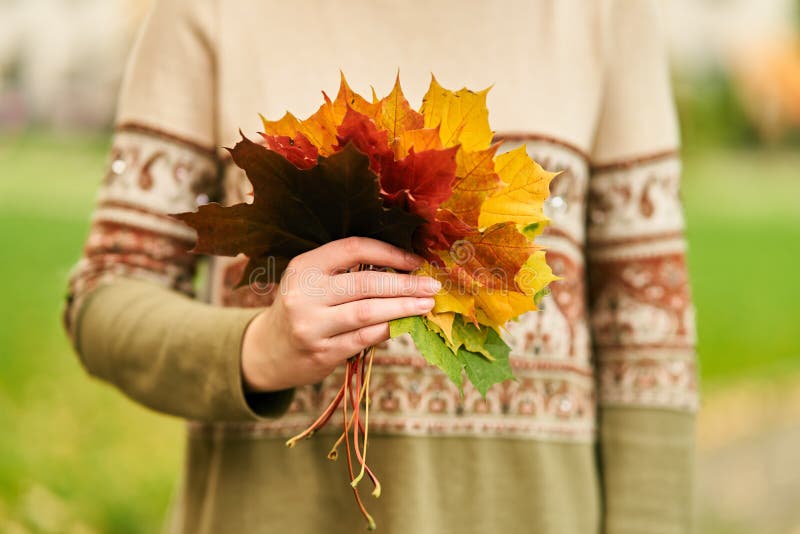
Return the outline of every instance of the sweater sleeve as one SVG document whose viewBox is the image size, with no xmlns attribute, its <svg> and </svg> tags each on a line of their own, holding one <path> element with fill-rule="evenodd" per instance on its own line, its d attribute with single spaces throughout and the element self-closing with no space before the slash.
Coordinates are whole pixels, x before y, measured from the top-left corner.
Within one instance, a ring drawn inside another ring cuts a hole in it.
<svg viewBox="0 0 800 534">
<path fill-rule="evenodd" d="M 136 41 L 124 77 L 107 171 L 100 188 L 82 258 L 71 272 L 64 315 L 65 326 L 87 372 L 112 384 L 138 402 L 162 412 L 198 420 L 250 420 L 281 415 L 292 399 L 293 390 L 264 394 L 246 393 L 243 387 L 240 368 L 241 342 L 245 329 L 258 310 L 216 308 L 186 297 L 192 296 L 197 257 L 187 252 L 194 242 L 195 232 L 168 214 L 189 211 L 217 195 L 219 172 L 214 128 L 215 46 L 213 6 L 207 1 L 164 0 L 156 1 Z"/>
<path fill-rule="evenodd" d="M 694 318 L 687 273 L 683 215 L 679 195 L 680 171 L 678 131 L 669 80 L 669 74 L 653 2 L 620 0 L 612 2 L 608 19 L 604 96 L 593 150 L 587 223 L 587 252 L 589 268 L 590 317 L 596 357 L 599 398 L 599 446 L 605 509 L 604 525 L 606 534 L 637 533 L 685 533 L 693 529 L 693 502 L 694 414 L 697 405 Z"/>
</svg>

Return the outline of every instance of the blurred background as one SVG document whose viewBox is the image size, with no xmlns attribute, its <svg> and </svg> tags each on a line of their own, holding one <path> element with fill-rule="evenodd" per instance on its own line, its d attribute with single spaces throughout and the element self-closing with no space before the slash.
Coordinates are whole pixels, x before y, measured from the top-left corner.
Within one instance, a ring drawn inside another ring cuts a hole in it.
<svg viewBox="0 0 800 534">
<path fill-rule="evenodd" d="M 132 38 L 149 0 L 0 0 L 0 374 L 0 533 L 146 533 L 158 531 L 176 481 L 181 452 L 182 422 L 144 410 L 108 387 L 88 380 L 62 333 L 59 317 L 67 272 L 77 259 L 87 231 L 95 190 L 103 174 L 118 83 Z M 702 388 L 698 451 L 700 533 L 800 533 L 800 279 L 795 262 L 800 256 L 800 0 L 662 0 L 662 6 L 670 41 L 676 96 L 682 120 L 685 167 L 683 185 L 698 322 Z"/>
</svg>

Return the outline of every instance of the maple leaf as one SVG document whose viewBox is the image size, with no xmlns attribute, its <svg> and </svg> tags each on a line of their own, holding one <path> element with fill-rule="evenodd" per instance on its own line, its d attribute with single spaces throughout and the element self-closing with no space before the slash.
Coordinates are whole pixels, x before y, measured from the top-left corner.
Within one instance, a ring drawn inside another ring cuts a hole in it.
<svg viewBox="0 0 800 534">
<path fill-rule="evenodd" d="M 272 121 L 259 114 L 264 130 L 264 135 L 271 136 L 283 136 L 293 138 L 296 136 L 301 123 L 294 115 L 287 111 L 278 121 Z"/>
<path fill-rule="evenodd" d="M 271 121 L 261 117 L 266 135 L 285 136 L 293 138 L 299 133 L 303 134 L 318 150 L 321 155 L 329 155 L 337 150 L 337 131 L 349 108 L 375 119 L 380 111 L 380 102 L 370 103 L 352 90 L 346 80 L 344 75 L 340 70 L 340 85 L 336 98 L 332 101 L 323 90 L 324 103 L 307 119 L 301 121 L 287 111 L 279 121 Z"/>
<path fill-rule="evenodd" d="M 294 138 L 300 133 L 319 150 L 319 154 L 328 155 L 333 152 L 333 145 L 336 140 L 335 134 L 337 125 L 331 109 L 332 103 L 327 95 L 323 91 L 324 102 L 317 111 L 308 118 L 301 121 L 288 111 L 278 121 L 272 121 L 261 116 L 264 131 L 263 135 L 270 136 L 283 136 Z"/>
<path fill-rule="evenodd" d="M 427 222 L 415 233 L 414 249 L 429 258 L 436 259 L 427 252 L 432 249 L 448 249 L 451 243 L 467 234 L 472 228 L 456 217 L 451 211 L 438 209 L 439 203 L 453 195 L 449 184 L 455 179 L 457 147 L 446 149 L 417 151 L 413 146 L 405 157 L 396 161 L 388 144 L 388 131 L 378 129 L 374 121 L 367 116 L 349 108 L 338 130 L 337 138 L 341 147 L 350 142 L 370 157 L 370 166 L 373 171 L 380 174 L 381 193 L 390 205 L 395 205 L 426 218 Z"/>
<path fill-rule="evenodd" d="M 461 335 L 468 339 L 469 346 L 478 348 L 481 352 L 471 351 L 463 344 L 455 348 L 451 347 L 438 332 L 436 326 L 431 327 L 426 318 L 419 316 L 415 316 L 389 321 L 390 337 L 396 337 L 406 333 L 410 334 L 419 351 L 428 362 L 443 370 L 463 395 L 463 371 L 473 385 L 484 398 L 491 385 L 513 378 L 509 360 L 510 348 L 493 328 L 480 328 L 466 323 L 456 314 L 453 329 L 461 329 Z"/>
<path fill-rule="evenodd" d="M 506 323 L 524 313 L 538 309 L 538 302 L 550 283 L 561 278 L 554 275 L 550 267 L 546 262 L 546 252 L 542 250 L 537 250 L 528 257 L 525 263 L 515 276 L 515 288 L 520 291 L 508 290 L 495 290 L 479 287 L 474 294 L 474 299 L 476 310 L 475 316 L 478 323 L 496 328 L 503 328 Z"/>
<path fill-rule="evenodd" d="M 465 292 L 451 286 L 449 289 L 441 289 L 434 297 L 435 305 L 434 303 L 433 313 L 445 313 L 449 312 L 458 313 L 470 318 L 474 317 L 476 313 L 474 296 L 470 293 Z"/>
<path fill-rule="evenodd" d="M 476 325 L 481 324 L 501 328 L 508 321 L 525 312 L 535 310 L 536 306 L 534 295 L 552 280 L 552 273 L 546 263 L 542 264 L 545 255 L 521 233 L 513 223 L 500 223 L 482 232 L 476 231 L 469 234 L 446 254 L 440 254 L 438 262 L 430 261 L 416 271 L 435 278 L 442 283 L 442 288 L 434 297 L 433 314 L 452 312 L 460 314 Z"/>
<path fill-rule="evenodd" d="M 316 147 L 301 133 L 296 133 L 295 137 L 261 134 L 264 140 L 264 145 L 269 149 L 280 154 L 299 168 L 304 169 L 308 169 L 316 165 L 319 153 Z"/>
<path fill-rule="evenodd" d="M 519 271 L 536 248 L 517 228 L 513 223 L 506 222 L 497 224 L 481 232 L 473 232 L 465 237 L 463 258 L 456 258 L 457 263 L 451 263 L 451 270 L 458 274 L 462 274 L 475 282 L 477 286 L 497 290 L 519 289 L 515 279 Z"/>
<path fill-rule="evenodd" d="M 350 141 L 362 152 L 370 158 L 370 167 L 375 173 L 380 173 L 382 161 L 394 159 L 389 145 L 388 133 L 383 130 L 379 130 L 374 121 L 364 114 L 349 107 L 342 121 L 337 130 L 338 150 Z"/>
<path fill-rule="evenodd" d="M 443 263 L 436 251 L 450 249 L 453 243 L 461 239 L 474 230 L 472 226 L 465 223 L 449 210 L 440 208 L 435 213 L 433 220 L 428 220 L 414 235 L 415 250 L 421 255 L 436 265 L 443 267 Z"/>
<path fill-rule="evenodd" d="M 464 365 L 463 361 L 458 359 L 451 349 L 447 346 L 442 337 L 428 327 L 421 316 L 412 316 L 393 320 L 389 322 L 390 336 L 395 337 L 405 333 L 410 334 L 417 348 L 425 359 L 445 372 L 463 394 L 462 387 L 463 381 L 462 372 Z"/>
<path fill-rule="evenodd" d="M 452 312 L 438 313 L 429 312 L 424 317 L 424 323 L 431 330 L 439 334 L 454 354 L 462 347 L 471 352 L 479 353 L 489 360 L 495 360 L 495 356 L 486 346 L 488 331 L 491 327 L 480 324 L 476 325 L 470 322 L 464 322 L 463 315 Z"/>
<path fill-rule="evenodd" d="M 463 346 L 466 350 L 481 354 L 489 360 L 495 360 L 494 355 L 485 346 L 490 328 L 491 327 L 479 325 L 464 321 L 462 316 L 458 315 L 454 317 L 451 329 L 451 337 L 453 346 L 457 349 Z"/>
<path fill-rule="evenodd" d="M 307 137 L 318 149 L 321 155 L 329 155 L 335 152 L 335 148 L 337 141 L 336 137 L 338 126 L 344 115 L 344 111 L 339 118 L 336 112 L 336 108 L 333 103 L 325 92 L 323 92 L 324 103 L 310 116 L 299 124 L 298 131 Z"/>
<path fill-rule="evenodd" d="M 479 288 L 474 297 L 476 305 L 476 322 L 497 329 L 503 328 L 506 323 L 524 313 L 536 310 L 537 305 L 534 297 L 520 292 L 508 290 L 493 290 L 485 288 Z"/>
<path fill-rule="evenodd" d="M 498 223 L 511 221 L 520 225 L 548 222 L 543 212 L 543 204 L 549 193 L 549 184 L 556 174 L 546 171 L 528 156 L 526 145 L 521 146 L 495 158 L 495 169 L 503 185 L 485 199 L 481 206 L 478 221 L 479 226 L 486 227 Z"/>
<path fill-rule="evenodd" d="M 485 150 L 474 151 L 460 150 L 456 156 L 457 167 L 455 180 L 453 186 L 453 194 L 442 206 L 449 209 L 462 220 L 469 225 L 478 226 L 478 222 L 481 206 L 486 197 L 496 190 L 500 184 L 500 179 L 495 170 L 494 158 L 500 144 L 498 143 Z"/>
<path fill-rule="evenodd" d="M 390 94 L 380 101 L 380 110 L 378 122 L 382 128 L 388 132 L 389 139 L 393 140 L 407 130 L 414 130 L 422 128 L 424 123 L 423 116 L 411 108 L 408 102 L 402 92 L 398 73 L 393 88 Z"/>
<path fill-rule="evenodd" d="M 380 103 L 370 103 L 351 89 L 346 80 L 344 75 L 340 70 L 340 86 L 336 97 L 332 102 L 327 94 L 323 91 L 324 102 L 317 111 L 301 123 L 298 130 L 309 138 L 319 149 L 321 154 L 326 155 L 336 151 L 339 147 L 337 143 L 338 129 L 350 108 L 375 120 L 380 109 Z"/>
<path fill-rule="evenodd" d="M 418 152 L 429 150 L 439 150 L 443 148 L 439 135 L 439 128 L 431 128 L 427 129 L 423 128 L 422 129 L 402 131 L 392 142 L 392 148 L 396 159 L 401 159 L 407 155 L 412 147 Z"/>
<path fill-rule="evenodd" d="M 431 311 L 424 316 L 428 328 L 437 332 L 443 337 L 450 348 L 454 352 L 459 348 L 453 344 L 453 325 L 456 314 L 452 312 L 435 313 Z"/>
<path fill-rule="evenodd" d="M 510 349 L 495 330 L 490 328 L 487 332 L 486 340 L 482 348 L 493 355 L 493 359 L 489 360 L 479 353 L 470 351 L 463 347 L 458 350 L 457 357 L 462 361 L 468 378 L 481 395 L 485 396 L 491 386 L 514 378 L 509 359 Z"/>
<path fill-rule="evenodd" d="M 400 206 L 412 213 L 418 214 L 431 221 L 439 205 L 452 194 L 451 186 L 454 179 L 456 166 L 455 159 L 457 147 L 448 149 L 417 152 L 412 149 L 406 157 L 398 161 L 388 161 L 383 165 L 380 179 L 381 193 L 390 205 Z"/>
<path fill-rule="evenodd" d="M 453 284 L 453 280 L 450 279 L 448 271 L 438 267 L 428 262 L 426 262 L 414 271 L 414 274 L 432 277 L 442 283 L 442 288 L 434 296 L 434 306 L 431 313 L 438 314 L 453 312 L 461 314 L 470 317 L 474 317 L 475 313 L 475 307 L 474 298 L 470 291 L 465 291 L 463 287 Z"/>
<path fill-rule="evenodd" d="M 293 257 L 330 241 L 350 236 L 364 236 L 382 240 L 410 251 L 413 232 L 423 222 L 422 218 L 395 207 L 385 207 L 381 201 L 377 175 L 369 169 L 369 158 L 350 143 L 329 157 L 320 156 L 317 165 L 309 169 L 298 168 L 284 157 L 243 137 L 230 152 L 235 163 L 245 171 L 253 186 L 254 196 L 252 204 L 242 204 L 226 207 L 213 203 L 201 206 L 197 212 L 180 213 L 175 216 L 197 230 L 198 238 L 193 252 L 206 254 L 231 256 L 243 253 L 251 259 L 240 284 L 247 283 L 249 272 L 270 262 L 273 268 L 267 271 L 265 282 L 277 282 L 286 266 Z"/>
<path fill-rule="evenodd" d="M 433 75 L 429 88 L 423 99 L 421 111 L 424 117 L 424 128 L 431 128 L 438 127 L 441 141 L 445 147 L 454 146 L 460 144 L 464 150 L 472 151 L 485 149 L 489 147 L 493 136 L 488 120 L 488 110 L 486 106 L 486 97 L 491 86 L 483 90 L 476 92 L 463 88 L 454 92 L 443 88 Z"/>
<path fill-rule="evenodd" d="M 333 114 L 340 123 L 346 112 L 349 107 L 360 113 L 366 115 L 377 122 L 381 110 L 382 102 L 369 102 L 353 90 L 349 85 L 342 71 L 340 69 L 340 85 L 338 90 L 336 99 L 332 102 Z"/>
<path fill-rule="evenodd" d="M 515 277 L 516 285 L 521 291 L 527 295 L 536 295 L 546 288 L 550 283 L 562 279 L 554 275 L 551 268 L 546 261 L 546 251 L 542 250 L 536 250 L 527 260 Z"/>
<path fill-rule="evenodd" d="M 456 164 L 455 159 L 458 147 L 439 150 L 427 150 L 418 152 L 412 147 L 408 155 L 397 162 L 390 156 L 383 158 L 381 165 L 381 193 L 389 205 L 394 205 L 425 218 L 426 222 L 415 234 L 415 250 L 420 254 L 435 261 L 436 257 L 430 253 L 436 249 L 448 249 L 452 243 L 473 229 L 462 222 L 449 211 L 439 209 L 439 205 L 452 195 L 451 185 L 455 177 Z"/>
</svg>

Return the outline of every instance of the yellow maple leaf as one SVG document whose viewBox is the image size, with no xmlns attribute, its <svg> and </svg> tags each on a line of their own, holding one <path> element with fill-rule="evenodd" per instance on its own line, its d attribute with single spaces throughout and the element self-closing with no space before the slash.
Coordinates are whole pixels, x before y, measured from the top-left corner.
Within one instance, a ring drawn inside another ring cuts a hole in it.
<svg viewBox="0 0 800 534">
<path fill-rule="evenodd" d="M 443 289 L 433 297 L 435 302 L 433 309 L 433 313 L 439 313 L 452 312 L 459 313 L 469 318 L 475 317 L 475 300 L 473 296 L 462 292 Z"/>
<path fill-rule="evenodd" d="M 463 88 L 455 92 L 444 88 L 439 83 L 432 75 L 431 83 L 422 103 L 421 112 L 424 117 L 424 128 L 430 128 L 439 127 L 440 138 L 445 148 L 460 144 L 464 150 L 483 150 L 489 147 L 493 136 L 488 120 L 488 110 L 486 106 L 486 98 L 491 86 L 476 92 Z"/>
<path fill-rule="evenodd" d="M 484 200 L 481 206 L 478 221 L 479 226 L 486 227 L 503 222 L 513 222 L 519 225 L 546 222 L 547 218 L 543 212 L 543 204 L 549 193 L 549 183 L 558 174 L 546 171 L 528 155 L 526 146 L 523 145 L 495 158 L 495 169 L 503 184 Z"/>
<path fill-rule="evenodd" d="M 336 142 L 336 132 L 339 124 L 344 115 L 338 118 L 334 113 L 333 103 L 323 91 L 325 101 L 316 112 L 306 119 L 301 121 L 287 111 L 282 118 L 276 121 L 272 121 L 261 116 L 265 134 L 272 135 L 287 136 L 293 138 L 299 133 L 303 134 L 312 144 L 316 146 L 322 155 L 330 155 L 333 151 L 333 147 Z"/>
<path fill-rule="evenodd" d="M 347 107 L 343 105 L 335 106 L 328 96 L 323 91 L 324 102 L 317 111 L 301 123 L 298 128 L 298 131 L 303 134 L 318 148 L 320 155 L 326 156 L 333 153 L 333 148 L 337 143 L 337 130 L 343 119 Z M 343 92 L 340 87 L 340 94 Z"/>
<path fill-rule="evenodd" d="M 423 124 L 423 118 L 421 114 L 411 108 L 401 89 L 398 72 L 392 91 L 384 98 L 379 103 L 379 110 L 376 122 L 379 128 L 386 130 L 389 134 L 390 141 L 395 139 L 402 133 L 409 130 L 418 130 L 422 128 Z M 418 151 L 421 149 L 414 149 Z"/>
<path fill-rule="evenodd" d="M 377 124 L 381 111 L 381 102 L 369 102 L 351 88 L 348 83 L 342 71 L 340 71 L 340 85 L 338 91 L 337 96 L 331 104 L 332 116 L 337 125 L 340 124 L 346 113 L 348 107 L 373 119 Z M 399 78 L 397 83 L 399 84 Z"/>
<path fill-rule="evenodd" d="M 426 262 L 414 272 L 421 276 L 429 276 L 435 278 L 442 283 L 442 287 L 434 297 L 434 306 L 431 313 L 438 314 L 450 312 L 459 313 L 471 319 L 475 317 L 475 301 L 471 291 L 462 284 L 454 284 L 454 281 L 448 275 L 447 271 L 436 267 L 428 262 Z"/>
<path fill-rule="evenodd" d="M 454 346 L 453 337 L 453 325 L 455 318 L 455 312 L 449 312 L 435 313 L 432 311 L 427 313 L 425 317 L 438 328 L 449 345 Z"/>
<path fill-rule="evenodd" d="M 552 282 L 561 279 L 555 276 L 546 261 L 546 252 L 543 250 L 536 250 L 528 259 L 515 277 L 515 281 L 524 294 L 532 296 L 539 292 Z"/>
<path fill-rule="evenodd" d="M 533 311 L 537 309 L 533 296 L 514 291 L 496 290 L 489 288 L 480 288 L 475 296 L 476 316 L 479 323 L 498 329 L 503 327 L 509 321 L 528 311 Z"/>
<path fill-rule="evenodd" d="M 266 135 L 279 136 L 286 136 L 294 138 L 300 125 L 300 121 L 291 113 L 287 111 L 278 121 L 271 121 L 259 114 Z"/>
</svg>

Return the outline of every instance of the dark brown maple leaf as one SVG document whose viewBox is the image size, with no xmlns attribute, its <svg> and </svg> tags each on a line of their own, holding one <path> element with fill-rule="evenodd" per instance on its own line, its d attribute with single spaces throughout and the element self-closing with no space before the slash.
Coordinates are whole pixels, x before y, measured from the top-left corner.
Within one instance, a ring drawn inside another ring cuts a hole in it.
<svg viewBox="0 0 800 534">
<path fill-rule="evenodd" d="M 253 186 L 254 196 L 252 204 L 244 203 L 226 207 L 213 203 L 200 207 L 197 212 L 187 212 L 173 215 L 197 230 L 198 238 L 193 253 L 233 256 L 243 252 L 250 260 L 239 285 L 246 285 L 257 268 L 264 268 L 259 283 L 277 282 L 291 258 L 333 240 L 351 236 L 362 236 L 378 239 L 412 251 L 412 234 L 425 219 L 396 207 L 385 207 L 381 199 L 377 175 L 371 171 L 369 158 L 349 143 L 340 151 L 328 157 L 319 157 L 317 166 L 302 170 L 281 155 L 242 136 L 242 140 L 229 150 L 236 165 L 244 170 Z"/>
</svg>

